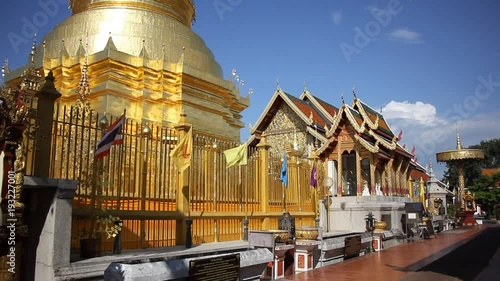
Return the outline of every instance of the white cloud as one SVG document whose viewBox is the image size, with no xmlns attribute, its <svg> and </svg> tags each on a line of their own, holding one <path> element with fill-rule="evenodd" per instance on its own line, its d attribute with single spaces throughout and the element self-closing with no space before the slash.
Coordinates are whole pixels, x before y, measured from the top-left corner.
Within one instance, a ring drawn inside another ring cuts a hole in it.
<svg viewBox="0 0 500 281">
<path fill-rule="evenodd" d="M 413 44 L 423 43 L 422 36 L 421 34 L 415 31 L 413 31 L 406 27 L 402 28 L 400 28 L 393 31 L 388 35 L 391 40 L 398 41 L 406 43 Z"/>
<path fill-rule="evenodd" d="M 343 17 L 342 12 L 340 11 L 333 11 L 331 15 L 332 17 L 332 21 L 333 21 L 335 25 L 340 25 L 342 21 Z"/>
<path fill-rule="evenodd" d="M 382 109 L 383 114 L 385 118 L 390 119 L 406 119 L 414 122 L 420 124 L 426 125 L 430 125 L 444 121 L 436 117 L 436 108 L 432 104 L 428 104 L 418 101 L 415 103 L 411 103 L 407 101 L 400 102 L 396 101 L 391 101 L 384 107 Z"/>
<path fill-rule="evenodd" d="M 443 113 L 437 112 L 435 106 L 419 102 L 415 103 L 392 101 L 382 109 L 382 113 L 390 125 L 392 130 L 396 133 L 403 129 L 403 135 L 400 141 L 401 145 L 405 144 L 408 151 L 410 151 L 414 145 L 416 148 L 416 154 L 419 163 L 425 166 L 432 161 L 434 170 L 438 179 L 441 179 L 446 169 L 446 165 L 436 163 L 436 153 L 441 151 L 452 150 L 456 148 L 456 120 L 442 118 Z M 481 140 L 487 140 L 500 138 L 500 126 L 498 126 L 498 120 L 500 120 L 500 111 L 497 112 L 479 113 L 472 115 L 468 118 L 462 119 L 458 122 L 461 143 L 463 147 L 479 144 Z M 427 118 L 424 114 L 428 114 Z"/>
</svg>

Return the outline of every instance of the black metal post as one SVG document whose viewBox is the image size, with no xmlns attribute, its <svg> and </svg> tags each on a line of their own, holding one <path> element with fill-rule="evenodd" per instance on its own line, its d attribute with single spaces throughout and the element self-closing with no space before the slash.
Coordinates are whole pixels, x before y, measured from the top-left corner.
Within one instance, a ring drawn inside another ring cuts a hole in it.
<svg viewBox="0 0 500 281">
<path fill-rule="evenodd" d="M 186 248 L 191 248 L 192 246 L 192 220 L 191 218 L 187 218 L 186 221 L 187 228 L 186 235 Z"/>
<path fill-rule="evenodd" d="M 113 250 L 113 254 L 121 254 L 121 231 L 119 231 L 115 237 L 114 241 Z"/>
</svg>

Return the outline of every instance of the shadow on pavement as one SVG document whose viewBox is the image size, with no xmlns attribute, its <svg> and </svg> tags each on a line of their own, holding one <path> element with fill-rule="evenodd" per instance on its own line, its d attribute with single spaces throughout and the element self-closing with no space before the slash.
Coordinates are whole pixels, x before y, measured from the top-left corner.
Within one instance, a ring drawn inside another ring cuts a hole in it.
<svg viewBox="0 0 500 281">
<path fill-rule="evenodd" d="M 401 280 L 406 281 L 420 280 L 433 281 L 441 280 L 488 281 L 500 280 L 500 227 L 493 227 L 487 229 L 478 235 L 449 253 L 431 263 L 420 268 L 415 272 L 411 273 Z"/>
</svg>

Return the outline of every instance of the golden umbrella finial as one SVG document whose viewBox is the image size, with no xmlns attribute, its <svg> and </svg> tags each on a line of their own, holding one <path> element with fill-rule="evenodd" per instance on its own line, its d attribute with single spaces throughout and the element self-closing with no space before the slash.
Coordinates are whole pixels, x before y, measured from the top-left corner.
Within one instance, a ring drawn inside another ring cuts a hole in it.
<svg viewBox="0 0 500 281">
<path fill-rule="evenodd" d="M 458 127 L 458 123 L 457 122 L 456 129 L 456 149 L 459 150 L 463 149 L 463 147 L 461 145 L 459 131 Z"/>
</svg>

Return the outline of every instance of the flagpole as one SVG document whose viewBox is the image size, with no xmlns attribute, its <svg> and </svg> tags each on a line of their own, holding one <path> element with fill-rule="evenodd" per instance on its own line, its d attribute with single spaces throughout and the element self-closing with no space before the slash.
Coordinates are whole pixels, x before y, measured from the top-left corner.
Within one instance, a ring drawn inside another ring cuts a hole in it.
<svg viewBox="0 0 500 281">
<path fill-rule="evenodd" d="M 123 148 L 125 145 L 125 141 L 124 141 L 120 147 L 119 153 L 118 174 L 117 201 L 117 210 L 121 209 L 120 208 L 121 202 L 121 194 L 122 188 L 121 190 L 122 174 L 122 170 L 123 152 Z M 122 137 L 123 135 L 124 136 L 125 130 L 127 124 L 126 122 L 126 118 L 125 116 L 124 124 L 122 128 Z M 123 115 L 126 116 L 126 110 L 125 108 Z M 123 141 L 124 139 L 126 138 L 123 136 Z"/>
<path fill-rule="evenodd" d="M 282 187 L 283 187 L 282 190 L 282 194 L 283 208 L 283 212 L 286 213 L 286 199 L 285 186 L 283 182 Z"/>
<path fill-rule="evenodd" d="M 300 160 L 301 159 L 297 160 L 297 182 L 298 200 L 298 209 L 300 213 L 302 210 L 301 201 L 300 178 L 300 164 L 301 164 Z"/>
</svg>

